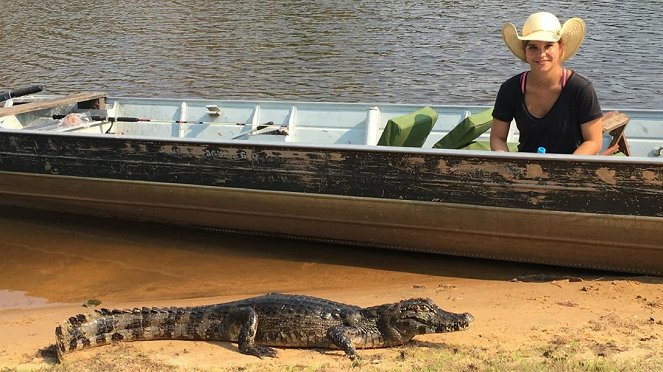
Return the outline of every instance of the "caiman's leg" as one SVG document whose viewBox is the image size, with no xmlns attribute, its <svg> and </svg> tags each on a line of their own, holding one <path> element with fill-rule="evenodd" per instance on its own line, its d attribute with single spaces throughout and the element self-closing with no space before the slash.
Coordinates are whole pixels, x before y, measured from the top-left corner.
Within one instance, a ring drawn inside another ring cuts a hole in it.
<svg viewBox="0 0 663 372">
<path fill-rule="evenodd" d="M 354 360 L 358 358 L 355 347 L 352 341 L 351 337 L 359 335 L 359 331 L 356 327 L 351 327 L 340 325 L 327 329 L 327 336 L 331 342 L 335 344 L 339 349 L 343 350 L 350 359 Z"/>
<path fill-rule="evenodd" d="M 258 323 L 258 318 L 256 313 L 252 307 L 243 307 L 232 313 L 233 320 L 239 322 L 241 324 L 238 336 L 238 344 L 240 352 L 246 354 L 256 356 L 260 358 L 265 357 L 276 357 L 276 350 L 270 347 L 255 344 L 255 340 Z"/>
</svg>

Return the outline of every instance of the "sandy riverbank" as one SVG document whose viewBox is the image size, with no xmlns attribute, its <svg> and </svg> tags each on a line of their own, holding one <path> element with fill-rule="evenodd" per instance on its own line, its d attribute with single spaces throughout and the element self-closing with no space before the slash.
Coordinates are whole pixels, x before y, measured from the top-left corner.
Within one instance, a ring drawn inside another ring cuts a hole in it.
<svg viewBox="0 0 663 372">
<path fill-rule="evenodd" d="M 13 212 L 0 215 L 3 258 L 0 262 L 0 367 L 23 369 L 118 370 L 159 370 L 172 368 L 209 370 L 228 369 L 346 369 L 353 366 L 381 370 L 413 368 L 482 370 L 490 367 L 525 370 L 530 366 L 584 368 L 611 366 L 654 370 L 663 368 L 663 279 L 509 263 L 425 255 L 251 237 L 70 217 L 37 216 Z M 430 297 L 445 310 L 472 313 L 477 319 L 469 330 L 450 334 L 418 336 L 415 342 L 404 347 L 361 351 L 362 361 L 354 364 L 335 351 L 280 349 L 277 358 L 262 360 L 237 353 L 236 344 L 177 341 L 155 341 L 105 347 L 70 354 L 64 366 L 58 366 L 49 352 L 55 326 L 67 317 L 91 310 L 80 305 L 88 299 L 99 299 L 103 307 L 124 308 L 139 306 L 181 306 L 223 302 L 273 291 L 313 295 L 363 306 L 392 302 L 408 297 Z"/>
</svg>

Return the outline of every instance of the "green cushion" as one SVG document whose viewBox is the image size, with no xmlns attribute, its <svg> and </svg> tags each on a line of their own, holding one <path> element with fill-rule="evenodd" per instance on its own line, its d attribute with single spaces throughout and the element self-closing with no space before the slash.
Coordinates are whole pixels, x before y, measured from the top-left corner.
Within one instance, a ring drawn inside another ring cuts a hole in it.
<svg viewBox="0 0 663 372">
<path fill-rule="evenodd" d="M 487 150 L 487 151 L 491 150 L 489 141 L 472 141 L 467 145 L 463 147 L 462 148 L 462 149 L 469 150 Z M 516 143 L 507 143 L 510 152 L 518 152 L 518 144 Z"/>
<path fill-rule="evenodd" d="M 433 148 L 452 149 L 460 149 L 467 145 L 489 129 L 492 124 L 492 108 L 480 112 L 469 116 L 464 119 L 455 127 L 441 139 L 433 145 Z"/>
<path fill-rule="evenodd" d="M 392 146 L 415 147 L 421 147 L 432 129 L 437 119 L 438 115 L 431 107 L 425 107 L 409 114 L 394 118 L 389 120 L 378 142 L 378 146 Z"/>
</svg>

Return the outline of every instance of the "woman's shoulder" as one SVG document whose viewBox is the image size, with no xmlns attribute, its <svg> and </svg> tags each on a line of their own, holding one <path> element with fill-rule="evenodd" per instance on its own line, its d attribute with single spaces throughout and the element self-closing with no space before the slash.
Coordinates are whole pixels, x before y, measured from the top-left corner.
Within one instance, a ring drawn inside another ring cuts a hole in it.
<svg viewBox="0 0 663 372">
<path fill-rule="evenodd" d="M 589 86 L 593 86 L 590 80 L 584 76 L 573 70 L 568 82 L 571 85 L 578 86 L 576 87 L 583 88 Z"/>
<path fill-rule="evenodd" d="M 521 72 L 515 75 L 514 75 L 505 81 L 503 84 L 514 83 L 514 82 L 519 83 L 522 76 L 525 72 Z"/>
<path fill-rule="evenodd" d="M 521 78 L 523 73 L 519 73 L 511 77 L 502 83 L 502 87 L 518 87 L 520 86 Z"/>
</svg>

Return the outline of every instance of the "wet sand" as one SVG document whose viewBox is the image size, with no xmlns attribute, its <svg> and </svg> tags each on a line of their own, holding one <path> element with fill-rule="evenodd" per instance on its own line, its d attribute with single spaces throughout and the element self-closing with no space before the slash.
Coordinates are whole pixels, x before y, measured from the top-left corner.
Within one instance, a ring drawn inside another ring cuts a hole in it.
<svg viewBox="0 0 663 372">
<path fill-rule="evenodd" d="M 0 368 L 47 368 L 56 366 L 51 354 L 41 352 L 53 344 L 55 325 L 76 313 L 92 311 L 80 305 L 90 299 L 100 300 L 105 308 L 127 308 L 139 306 L 181 306 L 223 302 L 270 292 L 307 294 L 363 306 L 392 302 L 408 297 L 429 297 L 448 311 L 473 313 L 477 321 L 467 331 L 443 335 L 417 336 L 418 341 L 403 348 L 360 351 L 375 369 L 413 368 L 403 360 L 406 353 L 445 350 L 471 358 L 459 366 L 490 366 L 494 358 L 507 358 L 506 363 L 522 363 L 521 357 L 513 360 L 513 354 L 542 363 L 573 357 L 607 360 L 611 363 L 635 363 L 644 369 L 661 362 L 658 350 L 663 350 L 663 279 L 659 278 L 441 256 L 239 235 L 166 226 L 72 216 L 5 208 L 0 213 L 0 253 Z M 156 341 L 105 347 L 70 354 L 67 364 L 74 369 L 189 368 L 275 368 L 306 366 L 346 369 L 353 365 L 337 351 L 279 349 L 279 357 L 269 361 L 239 354 L 234 343 Z"/>
</svg>

